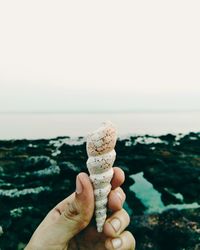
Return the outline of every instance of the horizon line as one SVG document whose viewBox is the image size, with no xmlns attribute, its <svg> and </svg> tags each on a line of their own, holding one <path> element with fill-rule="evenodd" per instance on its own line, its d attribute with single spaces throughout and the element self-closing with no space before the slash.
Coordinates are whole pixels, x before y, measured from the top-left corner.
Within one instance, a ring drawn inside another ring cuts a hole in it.
<svg viewBox="0 0 200 250">
<path fill-rule="evenodd" d="M 167 110 L 157 110 L 155 109 L 151 110 L 146 109 L 142 110 L 109 110 L 105 111 L 101 110 L 77 110 L 71 111 L 67 110 L 55 111 L 48 111 L 46 110 L 40 111 L 34 110 L 36 111 L 0 111 L 0 114 L 111 114 L 132 113 L 175 113 L 194 112 L 200 112 L 200 109 L 192 109 L 184 110 L 180 109 L 174 110 L 171 109 Z"/>
</svg>

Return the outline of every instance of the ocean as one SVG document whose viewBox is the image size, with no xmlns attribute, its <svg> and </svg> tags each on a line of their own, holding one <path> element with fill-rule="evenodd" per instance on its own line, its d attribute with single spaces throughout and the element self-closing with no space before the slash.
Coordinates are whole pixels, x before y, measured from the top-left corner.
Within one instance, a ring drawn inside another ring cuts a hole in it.
<svg viewBox="0 0 200 250">
<path fill-rule="evenodd" d="M 158 135 L 170 133 L 176 134 L 181 133 L 196 132 L 200 132 L 200 111 L 196 112 L 141 112 L 119 113 L 17 113 L 13 114 L 9 113 L 0 113 L 0 140 L 19 139 L 29 139 L 54 138 L 60 136 L 64 136 L 77 137 L 81 136 L 85 137 L 87 133 L 99 127 L 99 126 L 103 121 L 110 120 L 117 125 L 119 137 L 126 137 L 132 135 L 142 135 L 147 134 L 154 135 Z"/>
</svg>

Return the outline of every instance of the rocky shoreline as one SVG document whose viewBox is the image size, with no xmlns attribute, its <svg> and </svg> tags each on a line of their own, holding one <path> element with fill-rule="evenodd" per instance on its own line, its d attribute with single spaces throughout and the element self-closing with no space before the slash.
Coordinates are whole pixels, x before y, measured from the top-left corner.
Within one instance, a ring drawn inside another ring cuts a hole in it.
<svg viewBox="0 0 200 250">
<path fill-rule="evenodd" d="M 119 166 L 125 171 L 126 179 L 123 187 L 127 195 L 127 201 L 125 205 L 131 216 L 131 223 L 128 229 L 135 235 L 137 242 L 137 250 L 200 250 L 200 244 L 200 133 L 190 133 L 186 135 L 180 135 L 147 136 L 134 136 L 118 141 L 116 146 L 117 158 L 115 165 Z M 87 158 L 84 138 L 78 138 L 74 146 L 70 137 L 60 137 L 49 140 L 20 140 L 0 141 L 0 249 L 22 249 L 39 223 L 46 214 L 55 204 L 74 191 L 75 187 L 75 176 L 82 171 L 87 172 L 85 164 Z M 156 211 L 156 204 L 151 200 L 154 211 L 149 210 L 146 194 L 141 189 L 141 197 L 134 190 L 137 184 L 134 176 L 141 172 L 144 178 L 152 187 L 151 197 L 155 191 L 159 197 L 160 202 L 165 209 Z"/>
</svg>

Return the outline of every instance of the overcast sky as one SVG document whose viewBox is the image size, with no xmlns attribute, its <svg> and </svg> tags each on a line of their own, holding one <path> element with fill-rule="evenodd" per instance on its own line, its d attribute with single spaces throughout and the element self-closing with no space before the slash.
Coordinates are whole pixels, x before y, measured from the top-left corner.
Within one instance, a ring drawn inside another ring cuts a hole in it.
<svg viewBox="0 0 200 250">
<path fill-rule="evenodd" d="M 193 110 L 200 109 L 200 0 L 194 1 L 175 0 L 161 1 L 119 1 L 115 0 L 89 1 L 30 0 L 6 1 L 0 0 L 0 111 L 49 111 L 85 111 L 162 110 Z"/>
</svg>

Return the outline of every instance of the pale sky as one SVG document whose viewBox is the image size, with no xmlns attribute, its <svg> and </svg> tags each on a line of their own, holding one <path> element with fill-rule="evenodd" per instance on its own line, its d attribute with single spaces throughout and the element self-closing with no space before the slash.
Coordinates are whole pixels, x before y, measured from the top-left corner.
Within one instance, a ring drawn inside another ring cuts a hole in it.
<svg viewBox="0 0 200 250">
<path fill-rule="evenodd" d="M 0 112 L 13 111 L 23 112 L 40 111 L 112 111 L 151 110 L 200 110 L 200 1 L 186 1 L 182 0 L 154 1 L 126 1 L 110 0 L 94 1 L 26 0 L 0 0 Z"/>
</svg>

